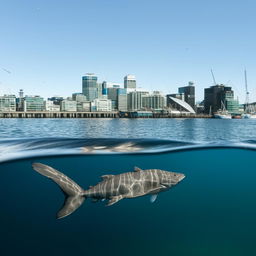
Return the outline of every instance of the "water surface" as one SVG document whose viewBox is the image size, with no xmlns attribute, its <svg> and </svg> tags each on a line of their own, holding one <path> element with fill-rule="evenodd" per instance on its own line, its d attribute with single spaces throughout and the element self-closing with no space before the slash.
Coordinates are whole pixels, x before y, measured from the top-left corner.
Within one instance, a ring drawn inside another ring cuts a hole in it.
<svg viewBox="0 0 256 256">
<path fill-rule="evenodd" d="M 255 120 L 166 119 L 150 119 L 144 120 L 116 119 L 1 119 L 0 168 L 1 177 L 0 181 L 1 205 L 0 218 L 1 222 L 0 243 L 1 255 L 120 255 L 196 255 L 254 255 L 256 251 L 255 245 L 256 241 L 254 234 L 256 229 L 256 185 L 255 158 L 256 154 L 255 127 Z M 73 214 L 61 220 L 55 220 L 56 212 L 61 208 L 64 197 L 59 188 L 51 181 L 35 172 L 30 165 L 34 162 L 40 162 L 52 166 L 70 177 L 85 189 L 99 182 L 101 175 L 114 174 L 131 171 L 137 166 L 143 169 L 154 168 L 184 173 L 186 177 L 182 182 L 167 192 L 160 193 L 155 203 L 150 203 L 149 196 L 132 199 L 125 199 L 110 207 L 105 207 L 104 202 L 93 203 L 88 200 Z"/>
<path fill-rule="evenodd" d="M 189 142 L 193 141 L 198 142 L 208 142 L 213 141 L 217 142 L 224 141 L 234 141 L 238 142 L 252 139 L 256 139 L 256 120 L 250 119 L 235 119 L 229 120 L 207 119 L 0 119 L 0 138 L 9 138 L 52 137 L 89 138 L 151 138 L 175 140 Z"/>
</svg>

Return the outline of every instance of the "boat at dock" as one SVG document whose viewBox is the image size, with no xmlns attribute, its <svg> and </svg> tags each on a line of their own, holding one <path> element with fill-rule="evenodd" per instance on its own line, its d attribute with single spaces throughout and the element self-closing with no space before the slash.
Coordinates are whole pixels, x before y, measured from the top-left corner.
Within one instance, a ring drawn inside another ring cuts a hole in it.
<svg viewBox="0 0 256 256">
<path fill-rule="evenodd" d="M 232 119 L 241 119 L 242 118 L 241 114 L 233 114 L 232 117 Z"/>
<path fill-rule="evenodd" d="M 223 102 L 221 100 L 221 104 L 222 108 L 215 113 L 214 114 L 214 118 L 221 119 L 232 119 L 232 118 L 231 114 L 227 111 Z"/>
<path fill-rule="evenodd" d="M 218 113 L 218 112 L 214 114 L 214 118 L 221 119 L 232 119 L 232 118 L 231 114 L 227 113 Z"/>
<path fill-rule="evenodd" d="M 247 73 L 245 69 L 244 73 L 245 79 L 246 98 L 245 102 L 245 106 L 244 113 L 240 116 L 244 119 L 256 119 L 256 113 L 254 108 L 253 110 L 253 108 L 249 103 L 249 94 L 247 80 Z"/>
<path fill-rule="evenodd" d="M 245 113 L 240 116 L 244 119 L 256 119 L 256 114 L 254 113 Z"/>
</svg>

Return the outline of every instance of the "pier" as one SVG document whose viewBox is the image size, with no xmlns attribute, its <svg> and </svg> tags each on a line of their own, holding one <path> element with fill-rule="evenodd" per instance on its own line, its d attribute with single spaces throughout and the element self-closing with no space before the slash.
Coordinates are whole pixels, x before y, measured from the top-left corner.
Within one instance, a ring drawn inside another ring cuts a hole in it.
<svg viewBox="0 0 256 256">
<path fill-rule="evenodd" d="M 209 118 L 213 117 L 209 115 L 200 114 L 174 113 L 163 113 L 146 111 L 128 112 L 120 112 L 116 111 L 108 112 L 51 112 L 47 111 L 37 112 L 18 112 L 12 111 L 14 112 L 0 112 L 0 118 Z"/>
<path fill-rule="evenodd" d="M 44 111 L 40 112 L 0 112 L 0 118 L 118 118 L 120 113 L 116 112 L 55 112 Z"/>
</svg>

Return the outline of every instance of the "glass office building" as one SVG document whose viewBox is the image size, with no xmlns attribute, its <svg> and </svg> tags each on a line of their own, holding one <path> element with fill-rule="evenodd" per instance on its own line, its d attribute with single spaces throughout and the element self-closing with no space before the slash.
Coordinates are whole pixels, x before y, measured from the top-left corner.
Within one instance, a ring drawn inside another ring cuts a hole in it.
<svg viewBox="0 0 256 256">
<path fill-rule="evenodd" d="M 209 88 L 205 88 L 204 93 L 204 112 L 209 115 L 210 111 L 213 113 L 221 109 L 222 109 L 222 103 L 226 105 L 226 101 L 229 100 L 234 100 L 234 93 L 231 87 L 227 87 L 222 84 L 218 84 L 214 86 L 212 86 Z"/>
<path fill-rule="evenodd" d="M 127 90 L 122 88 L 119 88 L 117 94 L 118 94 L 117 98 L 118 96 L 117 100 L 118 108 L 119 111 L 127 111 Z"/>
<path fill-rule="evenodd" d="M 35 112 L 33 111 L 44 111 L 44 99 L 42 97 L 38 96 L 25 96 L 24 101 L 24 109 L 25 113 L 27 111 Z"/>
<path fill-rule="evenodd" d="M 86 75 L 82 77 L 82 89 L 83 95 L 85 95 L 88 101 L 92 101 L 97 98 L 98 98 L 98 86 L 99 88 L 97 81 L 97 76 L 91 73 L 87 73 Z"/>
<path fill-rule="evenodd" d="M 124 77 L 124 88 L 129 89 L 136 89 L 136 79 L 134 75 L 128 75 Z"/>
<path fill-rule="evenodd" d="M 184 101 L 188 103 L 194 110 L 195 108 L 195 87 L 193 82 L 189 82 L 188 86 L 182 87 L 181 86 L 178 90 L 179 94 L 184 94 Z"/>
<path fill-rule="evenodd" d="M 12 112 L 16 111 L 16 99 L 15 95 L 3 95 L 5 96 L 0 96 L 0 111 L 5 112 Z"/>
</svg>

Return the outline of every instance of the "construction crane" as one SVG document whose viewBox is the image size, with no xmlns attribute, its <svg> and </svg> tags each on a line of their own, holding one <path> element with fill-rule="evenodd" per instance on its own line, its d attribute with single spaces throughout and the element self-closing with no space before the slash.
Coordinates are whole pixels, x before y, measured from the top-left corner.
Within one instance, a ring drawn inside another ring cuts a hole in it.
<svg viewBox="0 0 256 256">
<path fill-rule="evenodd" d="M 211 68 L 211 72 L 214 83 L 214 85 L 217 85 L 214 74 L 212 69 Z"/>
<path fill-rule="evenodd" d="M 245 103 L 246 107 L 248 107 L 249 101 L 249 94 L 248 90 L 247 77 L 247 73 L 245 69 L 244 73 L 245 77 L 245 84 L 246 94 Z"/>
</svg>

